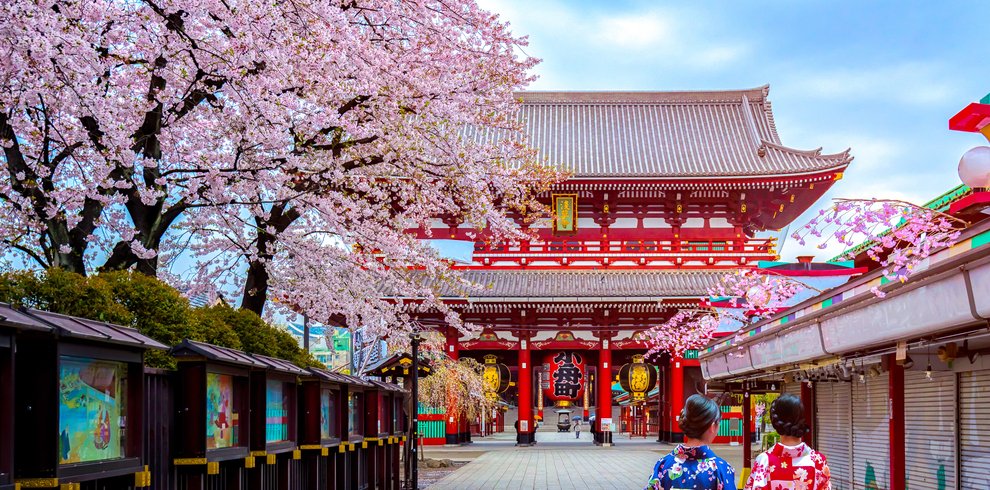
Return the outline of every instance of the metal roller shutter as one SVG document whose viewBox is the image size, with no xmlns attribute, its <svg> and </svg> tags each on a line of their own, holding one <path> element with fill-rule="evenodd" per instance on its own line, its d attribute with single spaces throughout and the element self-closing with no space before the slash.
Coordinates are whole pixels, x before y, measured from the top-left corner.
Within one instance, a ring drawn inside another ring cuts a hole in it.
<svg viewBox="0 0 990 490">
<path fill-rule="evenodd" d="M 990 488 L 990 370 L 959 373 L 959 388 L 960 466 L 960 488 L 964 490 L 984 490 Z"/>
<path fill-rule="evenodd" d="M 956 374 L 949 372 L 934 372 L 932 380 L 928 380 L 924 372 L 905 372 L 905 413 L 906 427 L 905 448 L 907 479 L 908 488 L 912 490 L 942 490 L 955 487 L 955 446 L 956 442 L 955 423 Z"/>
<path fill-rule="evenodd" d="M 800 399 L 801 395 L 801 382 L 794 381 L 794 382 L 785 383 L 781 390 L 781 394 L 790 394 L 795 396 Z"/>
<path fill-rule="evenodd" d="M 832 486 L 833 490 L 853 490 L 850 461 L 851 447 L 851 384 L 844 382 L 825 382 L 816 384 L 816 419 L 815 423 L 818 445 L 816 449 L 826 456 L 830 467 Z"/>
<path fill-rule="evenodd" d="M 857 488 L 875 488 L 884 489 L 889 488 L 889 443 L 888 390 L 888 375 L 884 373 L 879 376 L 865 378 L 865 384 L 856 380 L 852 383 L 853 457 L 853 480 Z"/>
</svg>

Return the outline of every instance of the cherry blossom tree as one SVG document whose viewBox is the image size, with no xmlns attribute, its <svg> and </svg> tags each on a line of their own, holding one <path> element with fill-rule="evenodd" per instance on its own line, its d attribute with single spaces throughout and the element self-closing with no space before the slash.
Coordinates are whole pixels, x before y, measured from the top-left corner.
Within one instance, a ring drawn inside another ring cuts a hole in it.
<svg viewBox="0 0 990 490">
<path fill-rule="evenodd" d="M 920 263 L 936 251 L 952 245 L 957 241 L 965 222 L 942 212 L 895 200 L 876 200 L 838 199 L 832 207 L 824 210 L 791 236 L 803 246 L 810 240 L 819 240 L 818 248 L 823 249 L 832 241 L 853 249 L 843 258 L 852 259 L 864 251 L 868 258 L 878 263 L 887 279 L 906 282 Z M 701 347 L 707 343 L 720 325 L 734 322 L 740 327 L 735 333 L 738 341 L 746 326 L 756 319 L 768 316 L 791 306 L 790 302 L 799 292 L 809 289 L 821 291 L 795 278 L 757 269 L 740 269 L 724 275 L 708 291 L 710 299 L 723 299 L 730 307 L 710 310 L 684 309 L 679 311 L 666 322 L 648 330 L 650 353 L 666 352 L 678 357 L 686 350 Z M 885 293 L 875 286 L 871 292 L 882 299 Z"/>
<path fill-rule="evenodd" d="M 439 286 L 460 283 L 443 260 L 403 232 L 426 227 L 436 217 L 450 217 L 505 240 L 524 238 L 508 215 L 539 215 L 544 209 L 533 197 L 559 176 L 538 163 L 522 137 L 513 93 L 531 81 L 527 71 L 537 61 L 517 54 L 524 40 L 512 37 L 504 24 L 469 0 L 393 2 L 379 0 L 252 2 L 169 0 L 56 0 L 45 3 L 15 0 L 0 4 L 0 165 L 0 254 L 18 253 L 39 267 L 60 267 L 77 272 L 135 267 L 143 273 L 174 277 L 182 271 L 160 270 L 161 258 L 171 268 L 185 252 L 199 259 L 195 270 L 181 278 L 197 288 L 227 282 L 241 291 L 244 306 L 259 313 L 272 296 L 319 321 L 339 320 L 387 331 L 391 327 L 409 328 L 412 309 L 442 306 L 434 293 Z"/>
<path fill-rule="evenodd" d="M 483 374 L 484 366 L 473 358 L 452 359 L 444 353 L 444 337 L 434 332 L 424 335 L 422 356 L 431 366 L 431 374 L 420 379 L 418 401 L 432 407 L 443 408 L 448 417 L 458 418 L 462 415 L 472 419 L 482 412 L 488 412 L 497 407 L 498 399 L 484 395 L 487 391 Z"/>
<path fill-rule="evenodd" d="M 665 322 L 646 331 L 648 349 L 647 356 L 654 356 L 665 352 L 674 357 L 683 357 L 685 351 L 698 348 L 706 344 L 712 337 L 719 325 L 720 320 L 717 312 L 709 309 L 681 309 Z"/>
<path fill-rule="evenodd" d="M 819 240 L 818 248 L 823 249 L 831 242 L 836 242 L 846 247 L 854 247 L 862 243 L 867 256 L 882 267 L 884 275 L 891 280 L 906 281 L 918 265 L 933 252 L 952 245 L 957 241 L 965 222 L 948 214 L 899 200 L 859 199 L 838 199 L 832 207 L 820 211 L 818 215 L 791 236 L 803 246 L 811 238 Z M 857 254 L 858 250 L 851 250 L 844 258 L 851 261 Z M 881 297 L 884 293 L 875 287 L 873 293 Z"/>
<path fill-rule="evenodd" d="M 811 287 L 793 277 L 776 274 L 771 271 L 756 269 L 739 269 L 723 276 L 720 281 L 708 290 L 709 296 L 713 298 L 725 298 L 731 307 L 744 309 L 744 317 L 763 316 L 769 313 L 773 313 L 788 306 L 788 301 L 800 292 Z"/>
<path fill-rule="evenodd" d="M 708 289 L 709 298 L 701 302 L 702 308 L 681 309 L 665 322 L 646 331 L 650 355 L 664 352 L 679 358 L 687 350 L 700 348 L 709 342 L 720 326 L 734 324 L 739 326 L 740 331 L 754 319 L 774 313 L 786 307 L 788 301 L 800 292 L 811 287 L 793 278 L 758 269 L 738 269 L 723 275 L 717 283 Z M 713 307 L 720 302 L 726 303 L 725 307 Z"/>
</svg>

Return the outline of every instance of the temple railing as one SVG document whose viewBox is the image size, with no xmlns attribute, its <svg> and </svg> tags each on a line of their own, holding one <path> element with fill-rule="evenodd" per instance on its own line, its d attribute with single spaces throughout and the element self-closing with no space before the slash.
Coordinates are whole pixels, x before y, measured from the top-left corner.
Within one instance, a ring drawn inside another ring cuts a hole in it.
<svg viewBox="0 0 990 490">
<path fill-rule="evenodd" d="M 494 244 L 486 242 L 475 242 L 475 254 L 493 255 L 500 254 L 553 253 L 570 255 L 575 254 L 593 254 L 692 253 L 706 254 L 711 253 L 737 253 L 767 255 L 775 255 L 775 238 L 765 239 L 729 240 L 641 240 L 589 241 L 564 239 L 548 241 L 538 241 L 516 244 Z"/>
</svg>

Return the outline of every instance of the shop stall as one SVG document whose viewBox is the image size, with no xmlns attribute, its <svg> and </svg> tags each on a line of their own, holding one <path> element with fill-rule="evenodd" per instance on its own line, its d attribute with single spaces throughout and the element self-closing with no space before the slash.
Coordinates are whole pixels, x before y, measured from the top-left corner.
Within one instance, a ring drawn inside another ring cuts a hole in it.
<svg viewBox="0 0 990 490">
<path fill-rule="evenodd" d="M 237 488 L 234 482 L 243 482 L 246 474 L 241 470 L 255 468 L 255 458 L 251 453 L 254 421 L 250 415 L 252 396 L 252 372 L 268 370 L 268 366 L 256 357 L 240 351 L 189 340 L 185 340 L 170 352 L 179 360 L 174 393 L 176 411 L 174 424 L 176 432 L 184 435 L 173 442 L 173 460 L 179 482 L 191 488 L 203 488 L 210 480 L 223 480 L 230 483 L 230 487 Z"/>
<path fill-rule="evenodd" d="M 144 487 L 148 480 L 148 471 L 143 456 L 143 354 L 150 349 L 166 349 L 163 345 L 131 328 L 37 310 L 14 310 L 4 304 L 1 314 L 8 333 L 0 342 L 8 347 L 0 347 L 1 376 L 11 377 L 11 356 L 13 367 L 13 397 L 5 396 L 0 404 L 8 407 L 0 410 L 8 425 L 15 421 L 13 453 L 0 452 L 0 473 L 10 471 L 2 467 L 13 459 L 15 484 L 23 488 L 80 488 L 81 483 L 99 481 L 101 486 L 115 488 L 119 486 Z M 9 448 L 9 431 L 5 430 L 0 435 L 0 443 Z M 11 398 L 14 406 L 12 420 L 8 411 Z M 11 383 L 5 382 L 0 385 L 9 392 Z M 15 326 L 16 336 L 9 335 L 10 326 Z"/>
</svg>

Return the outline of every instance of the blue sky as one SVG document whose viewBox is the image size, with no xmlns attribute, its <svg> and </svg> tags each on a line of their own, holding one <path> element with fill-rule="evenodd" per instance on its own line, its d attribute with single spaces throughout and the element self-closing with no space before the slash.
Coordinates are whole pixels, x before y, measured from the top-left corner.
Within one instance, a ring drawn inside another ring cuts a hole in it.
<svg viewBox="0 0 990 490">
<path fill-rule="evenodd" d="M 826 153 L 852 148 L 856 160 L 827 197 L 896 198 L 922 203 L 959 184 L 956 168 L 960 156 L 971 147 L 987 143 L 981 136 L 947 131 L 947 120 L 964 106 L 990 92 L 990 46 L 984 30 L 990 18 L 990 1 L 898 2 L 882 1 L 806 2 L 763 1 L 729 2 L 698 1 L 690 2 L 522 0 L 478 0 L 482 6 L 509 21 L 515 34 L 529 36 L 528 54 L 544 60 L 534 71 L 540 78 L 529 88 L 537 90 L 672 90 L 749 88 L 769 83 L 776 122 L 784 144 L 801 149 L 823 148 Z M 801 252 L 792 241 L 782 250 L 785 260 Z M 826 251 L 810 250 L 822 261 L 839 251 L 833 247 Z"/>
</svg>

